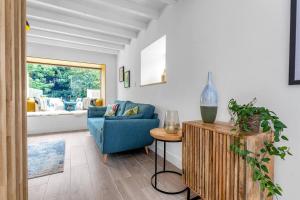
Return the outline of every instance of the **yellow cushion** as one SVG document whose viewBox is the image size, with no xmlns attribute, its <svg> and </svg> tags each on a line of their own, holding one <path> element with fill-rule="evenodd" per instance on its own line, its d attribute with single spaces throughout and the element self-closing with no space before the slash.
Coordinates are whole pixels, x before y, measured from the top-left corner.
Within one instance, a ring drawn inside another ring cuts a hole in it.
<svg viewBox="0 0 300 200">
<path fill-rule="evenodd" d="M 96 99 L 95 105 L 98 106 L 103 106 L 103 99 Z"/>
<path fill-rule="evenodd" d="M 35 100 L 33 98 L 29 98 L 28 100 L 27 98 L 27 112 L 35 112 L 36 111 L 35 104 Z"/>
</svg>

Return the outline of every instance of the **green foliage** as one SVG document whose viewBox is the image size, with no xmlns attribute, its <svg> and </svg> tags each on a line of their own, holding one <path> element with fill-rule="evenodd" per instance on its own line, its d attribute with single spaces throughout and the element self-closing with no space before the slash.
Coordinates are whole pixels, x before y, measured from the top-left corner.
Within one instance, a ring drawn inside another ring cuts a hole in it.
<svg viewBox="0 0 300 200">
<path fill-rule="evenodd" d="M 252 167 L 253 171 L 253 180 L 258 181 L 260 185 L 262 191 L 268 190 L 268 196 L 273 196 L 282 195 L 282 189 L 279 185 L 274 183 L 268 175 L 269 171 L 266 164 L 270 162 L 270 156 L 277 156 L 284 160 L 287 155 L 292 155 L 290 152 L 289 147 L 285 146 L 279 146 L 274 144 L 283 141 L 288 141 L 288 137 L 282 134 L 282 133 L 286 127 L 284 123 L 280 121 L 279 117 L 272 111 L 264 107 L 255 107 L 256 98 L 248 104 L 240 105 L 233 98 L 229 102 L 228 107 L 235 122 L 236 127 L 240 127 L 241 131 L 249 132 L 251 131 L 248 124 L 249 119 L 255 115 L 260 115 L 260 126 L 264 132 L 274 133 L 274 141 L 264 141 L 264 147 L 258 152 L 252 152 L 245 149 L 245 144 L 240 143 L 237 139 L 230 147 L 231 150 L 243 158 Z"/>
<path fill-rule="evenodd" d="M 100 89 L 100 70 L 94 69 L 74 68 L 69 67 L 53 66 L 37 64 L 33 64 L 29 63 L 27 66 L 27 70 L 29 77 L 29 87 L 42 90 L 44 95 L 49 97 L 53 97 L 67 99 L 70 95 L 73 99 L 78 97 L 82 98 L 87 96 L 86 92 L 88 88 L 89 89 Z"/>
</svg>

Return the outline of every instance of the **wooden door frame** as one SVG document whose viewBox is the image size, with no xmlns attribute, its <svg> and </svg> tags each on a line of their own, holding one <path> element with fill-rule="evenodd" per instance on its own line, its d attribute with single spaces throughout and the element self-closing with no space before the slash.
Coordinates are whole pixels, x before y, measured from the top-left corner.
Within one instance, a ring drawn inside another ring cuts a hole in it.
<svg viewBox="0 0 300 200">
<path fill-rule="evenodd" d="M 1 0 L 0 3 L 0 199 L 11 200 L 28 200 L 27 159 L 27 133 L 26 110 L 26 71 L 25 67 L 26 59 L 26 0 Z"/>
</svg>

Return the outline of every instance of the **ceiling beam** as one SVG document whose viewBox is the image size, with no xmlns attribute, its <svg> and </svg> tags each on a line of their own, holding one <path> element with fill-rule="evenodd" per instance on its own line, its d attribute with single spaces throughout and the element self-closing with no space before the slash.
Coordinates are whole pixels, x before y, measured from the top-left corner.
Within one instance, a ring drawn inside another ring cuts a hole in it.
<svg viewBox="0 0 300 200">
<path fill-rule="evenodd" d="M 138 33 L 139 32 L 128 29 L 112 26 L 107 25 L 102 23 L 91 22 L 91 21 L 73 17 L 56 13 L 55 14 L 48 11 L 35 9 L 35 8 L 28 7 L 27 10 L 27 18 L 42 21 L 48 23 L 57 24 L 61 25 L 66 26 L 83 29 L 84 30 L 89 30 L 98 32 L 127 38 L 127 39 L 136 38 Z"/>
<path fill-rule="evenodd" d="M 75 49 L 80 50 L 94 52 L 109 54 L 117 55 L 120 52 L 117 50 L 107 49 L 105 48 L 87 45 L 85 44 L 78 44 L 68 41 L 56 40 L 47 38 L 31 36 L 28 35 L 27 38 L 27 42 L 30 43 L 41 44 L 49 46 L 53 46 L 60 47 Z"/>
<path fill-rule="evenodd" d="M 33 28 L 27 34 L 28 36 L 39 37 L 44 37 L 50 39 L 64 41 L 69 41 L 76 44 L 85 44 L 87 45 L 100 47 L 117 50 L 122 50 L 126 47 L 123 45 L 110 43 L 101 41 L 93 40 L 85 38 L 75 37 L 77 36 L 71 36 L 67 34 L 64 34 L 46 31 L 37 30 Z"/>
<path fill-rule="evenodd" d="M 166 4 L 173 4 L 177 3 L 177 0 L 159 0 L 162 2 Z"/>
<path fill-rule="evenodd" d="M 158 19 L 160 15 L 160 12 L 154 9 L 148 8 L 137 3 L 132 2 L 127 0 L 87 0 L 96 4 L 99 4 L 107 6 L 126 12 L 136 15 L 144 17 L 151 19 Z"/>
<path fill-rule="evenodd" d="M 147 23 L 145 22 L 127 18 L 123 16 L 118 15 L 118 12 L 114 13 L 105 11 L 105 12 L 101 11 L 101 9 L 87 6 L 86 3 L 77 3 L 72 1 L 66 0 L 63 1 L 59 0 L 27 0 L 28 4 L 36 6 L 40 8 L 50 9 L 51 10 L 64 12 L 72 14 L 76 16 L 82 16 L 80 17 L 95 19 L 103 22 L 112 24 L 120 26 L 134 29 L 139 30 L 143 30 L 147 28 Z"/>
<path fill-rule="evenodd" d="M 58 24 L 49 23 L 45 23 L 42 21 L 31 19 L 30 20 L 30 24 L 31 30 L 36 30 L 45 31 L 67 35 L 83 38 L 91 39 L 93 40 L 110 42 L 110 43 L 126 45 L 130 44 L 130 39 L 125 38 L 106 34 L 101 33 L 92 31 L 88 31 L 86 30 Z M 27 32 L 30 33 L 31 31 Z"/>
</svg>

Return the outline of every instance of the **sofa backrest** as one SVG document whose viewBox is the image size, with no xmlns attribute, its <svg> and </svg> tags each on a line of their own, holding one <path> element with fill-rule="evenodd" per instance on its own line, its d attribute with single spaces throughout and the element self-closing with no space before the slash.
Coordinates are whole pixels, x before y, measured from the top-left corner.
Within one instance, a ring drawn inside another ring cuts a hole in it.
<svg viewBox="0 0 300 200">
<path fill-rule="evenodd" d="M 127 104 L 126 102 L 125 111 L 134 107 L 138 106 L 139 108 L 139 112 L 137 113 L 142 114 L 143 114 L 143 119 L 152 119 L 154 114 L 155 108 L 153 105 L 149 104 L 134 103 L 134 102 L 128 101 Z"/>
<path fill-rule="evenodd" d="M 123 101 L 117 100 L 113 103 L 119 104 L 118 110 L 117 111 L 116 116 L 122 116 L 125 111 L 129 109 L 133 108 L 137 106 L 139 107 L 139 114 L 143 114 L 143 119 L 151 119 L 155 116 L 154 114 L 155 108 L 154 106 L 150 104 L 146 104 L 136 103 L 129 101 Z"/>
</svg>

